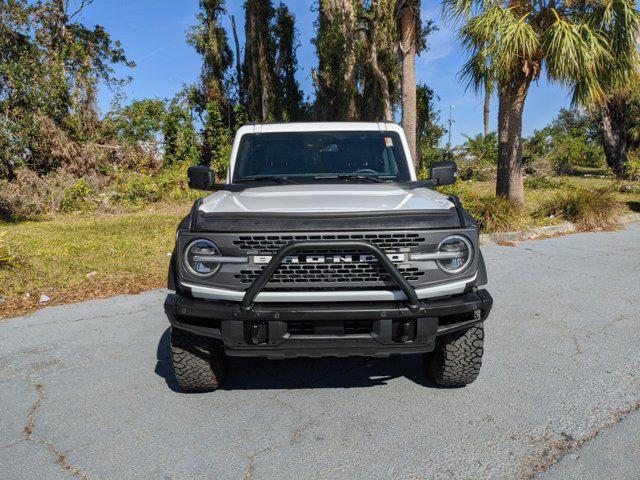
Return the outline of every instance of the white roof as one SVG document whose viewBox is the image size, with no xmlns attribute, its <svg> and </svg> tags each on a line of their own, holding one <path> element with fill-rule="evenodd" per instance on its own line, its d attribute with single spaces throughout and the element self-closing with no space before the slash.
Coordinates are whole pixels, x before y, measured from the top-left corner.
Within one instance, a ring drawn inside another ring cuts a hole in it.
<svg viewBox="0 0 640 480">
<path fill-rule="evenodd" d="M 237 133 L 241 135 L 248 133 L 267 133 L 290 132 L 329 131 L 391 131 L 402 132 L 402 128 L 398 124 L 391 122 L 294 122 L 290 123 L 280 123 L 258 124 L 247 125 L 240 128 Z"/>
</svg>

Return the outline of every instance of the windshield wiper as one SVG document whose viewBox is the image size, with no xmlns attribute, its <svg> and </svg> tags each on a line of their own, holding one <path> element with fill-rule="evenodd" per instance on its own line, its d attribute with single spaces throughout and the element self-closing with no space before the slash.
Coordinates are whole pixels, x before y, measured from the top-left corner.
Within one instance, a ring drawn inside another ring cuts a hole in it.
<svg viewBox="0 0 640 480">
<path fill-rule="evenodd" d="M 278 176 L 269 176 L 266 175 L 262 176 L 247 177 L 243 178 L 234 180 L 234 183 L 251 182 L 272 181 L 276 183 L 287 184 L 295 184 L 295 182 L 286 177 Z"/>
<path fill-rule="evenodd" d="M 328 180 L 335 179 L 342 180 L 340 179 L 355 180 L 364 180 L 375 183 L 385 183 L 385 179 L 395 179 L 395 176 L 375 176 L 352 174 L 339 174 L 337 175 L 315 176 L 314 179 L 317 180 Z"/>
</svg>

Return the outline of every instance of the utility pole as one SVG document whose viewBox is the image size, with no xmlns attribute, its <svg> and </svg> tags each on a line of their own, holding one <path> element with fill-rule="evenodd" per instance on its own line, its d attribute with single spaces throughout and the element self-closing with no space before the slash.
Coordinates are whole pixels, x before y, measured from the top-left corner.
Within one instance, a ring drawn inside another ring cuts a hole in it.
<svg viewBox="0 0 640 480">
<path fill-rule="evenodd" d="M 455 106 L 451 105 L 449 107 L 448 129 L 448 142 L 447 147 L 450 152 L 452 148 L 452 126 L 455 122 L 453 118 L 453 111 L 455 108 Z"/>
</svg>

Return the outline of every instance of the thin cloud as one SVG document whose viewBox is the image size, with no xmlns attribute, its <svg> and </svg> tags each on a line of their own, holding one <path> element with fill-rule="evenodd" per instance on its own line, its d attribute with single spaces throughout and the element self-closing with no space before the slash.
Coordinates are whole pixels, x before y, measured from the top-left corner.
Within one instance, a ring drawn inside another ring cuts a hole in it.
<svg viewBox="0 0 640 480">
<path fill-rule="evenodd" d="M 161 47 L 146 55 L 145 55 L 138 60 L 140 62 L 150 58 L 156 55 L 165 50 L 166 50 L 167 46 L 163 46 Z"/>
</svg>

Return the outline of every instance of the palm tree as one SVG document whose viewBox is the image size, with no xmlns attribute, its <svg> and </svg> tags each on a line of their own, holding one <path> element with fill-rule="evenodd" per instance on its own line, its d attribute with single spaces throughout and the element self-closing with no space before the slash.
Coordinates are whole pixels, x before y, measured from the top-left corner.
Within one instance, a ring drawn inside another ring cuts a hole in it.
<svg viewBox="0 0 640 480">
<path fill-rule="evenodd" d="M 607 72 L 615 62 L 616 78 L 629 77 L 635 68 L 632 61 L 637 55 L 635 44 L 630 48 L 640 29 L 640 15 L 633 0 L 604 0 L 596 2 L 576 2 L 572 0 L 516 0 L 499 1 L 477 0 L 443 0 L 443 8 L 454 21 L 465 21 L 460 31 L 463 44 L 470 54 L 470 58 L 463 68 L 462 74 L 473 84 L 482 85 L 482 75 L 487 65 L 495 79 L 499 101 L 498 124 L 499 152 L 496 194 L 523 203 L 524 199 L 522 172 L 522 124 L 523 110 L 531 82 L 539 78 L 545 67 L 548 78 L 572 87 L 574 103 L 596 104 L 604 102 Z M 616 43 L 624 59 L 614 61 L 611 51 Z"/>
<path fill-rule="evenodd" d="M 484 105 L 483 114 L 484 138 L 488 137 L 490 130 L 490 102 L 493 91 L 493 85 L 489 77 L 489 73 L 488 71 L 484 81 Z"/>
<path fill-rule="evenodd" d="M 610 59 L 599 72 L 603 80 L 603 89 L 606 93 L 603 102 L 593 102 L 592 108 L 599 113 L 603 147 L 608 166 L 620 177 L 626 174 L 627 153 L 632 139 L 633 118 L 633 102 L 640 88 L 640 57 L 637 46 L 640 41 L 640 21 L 638 13 L 630 6 L 623 3 L 611 5 L 608 9 L 598 12 L 598 20 L 606 34 L 610 39 Z"/>
</svg>

